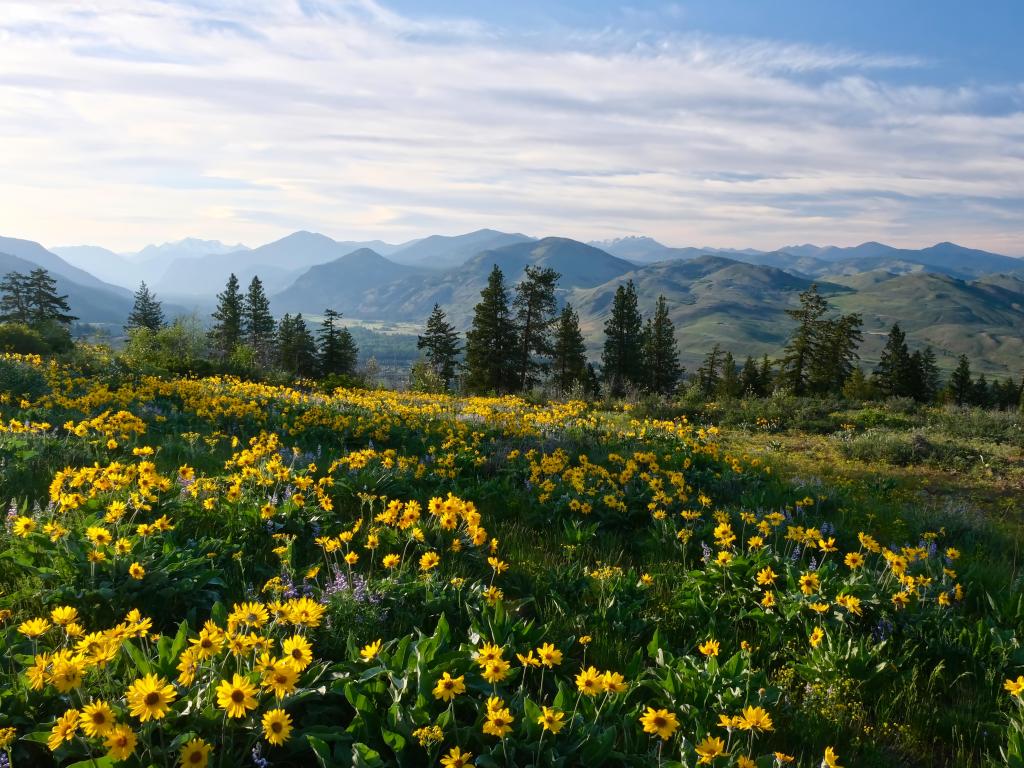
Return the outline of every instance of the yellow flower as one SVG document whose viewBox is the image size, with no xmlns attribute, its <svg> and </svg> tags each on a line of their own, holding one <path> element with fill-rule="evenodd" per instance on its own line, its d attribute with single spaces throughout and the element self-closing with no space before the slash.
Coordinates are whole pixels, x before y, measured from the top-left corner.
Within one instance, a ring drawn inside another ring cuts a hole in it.
<svg viewBox="0 0 1024 768">
<path fill-rule="evenodd" d="M 484 733 L 502 738 L 513 729 L 511 727 L 515 721 L 509 709 L 502 707 L 491 708 L 489 702 L 489 707 L 487 713 L 487 717 L 482 729 Z"/>
<path fill-rule="evenodd" d="M 776 760 L 779 764 L 786 764 L 791 763 L 795 761 L 795 756 L 788 755 L 782 752 L 777 751 L 773 753 Z"/>
<path fill-rule="evenodd" d="M 114 726 L 116 719 L 113 711 L 107 703 L 101 700 L 86 705 L 80 715 L 79 724 L 84 733 L 89 737 L 105 736 Z"/>
<path fill-rule="evenodd" d="M 360 655 L 364 661 L 371 661 L 378 655 L 382 647 L 382 639 L 378 639 L 363 647 L 360 651 Z"/>
<path fill-rule="evenodd" d="M 721 739 L 717 737 L 707 737 L 694 748 L 699 757 L 698 764 L 710 764 L 716 757 L 727 755 L 725 751 L 725 742 Z"/>
<path fill-rule="evenodd" d="M 537 649 L 537 654 L 540 661 L 546 667 L 551 668 L 562 663 L 562 652 L 553 645 L 549 643 L 545 643 Z"/>
<path fill-rule="evenodd" d="M 761 707 L 748 706 L 744 708 L 738 725 L 742 730 L 773 731 L 773 724 L 769 713 Z"/>
<path fill-rule="evenodd" d="M 274 709 L 265 713 L 262 719 L 262 723 L 265 737 L 270 744 L 274 746 L 279 746 L 289 739 L 292 728 L 292 722 L 290 716 L 282 709 Z"/>
<path fill-rule="evenodd" d="M 40 636 L 46 632 L 51 628 L 51 624 L 47 619 L 40 617 L 27 620 L 20 625 L 18 629 L 19 632 L 29 638 L 35 638 Z"/>
<path fill-rule="evenodd" d="M 60 606 L 51 610 L 51 618 L 55 624 L 62 626 L 66 626 L 78 620 L 78 613 L 76 608 L 67 606 Z"/>
<path fill-rule="evenodd" d="M 236 673 L 230 682 L 226 680 L 221 681 L 216 690 L 218 706 L 227 712 L 228 717 L 235 718 L 245 717 L 247 711 L 258 707 L 255 697 L 256 689 L 248 679 Z"/>
<path fill-rule="evenodd" d="M 433 694 L 435 698 L 449 703 L 455 696 L 465 692 L 464 675 L 454 678 L 446 671 L 437 682 L 433 690 Z"/>
<path fill-rule="evenodd" d="M 17 732 L 15 728 L 11 727 L 0 728 L 0 749 L 7 749 L 17 736 Z"/>
<path fill-rule="evenodd" d="M 158 678 L 155 674 L 149 674 L 134 681 L 128 689 L 126 697 L 131 715 L 138 717 L 141 722 L 145 722 L 151 719 L 158 720 L 165 716 L 171 703 L 177 698 L 176 690 L 162 678 Z"/>
<path fill-rule="evenodd" d="M 277 698 L 282 698 L 296 689 L 299 672 L 293 664 L 286 658 L 273 663 L 265 672 L 263 678 L 263 686 L 274 691 Z"/>
<path fill-rule="evenodd" d="M 75 736 L 78 729 L 80 714 L 77 709 L 68 709 L 55 723 L 51 731 L 47 744 L 51 751 L 56 751 L 64 741 L 71 741 Z"/>
<path fill-rule="evenodd" d="M 473 764 L 471 761 L 472 753 L 462 751 L 458 746 L 451 748 L 446 756 L 441 758 L 441 764 L 443 768 L 473 768 Z"/>
<path fill-rule="evenodd" d="M 678 727 L 678 721 L 676 715 L 665 709 L 656 710 L 651 707 L 647 707 L 645 713 L 640 717 L 640 721 L 643 727 L 643 732 L 658 736 L 665 741 L 673 736 Z"/>
<path fill-rule="evenodd" d="M 576 675 L 575 680 L 578 690 L 585 695 L 590 696 L 596 696 L 603 692 L 605 687 L 604 678 L 595 667 L 591 666 L 584 670 L 582 670 Z"/>
<path fill-rule="evenodd" d="M 706 657 L 716 657 L 720 650 L 720 642 L 714 639 L 709 639 L 698 646 L 698 651 Z"/>
<path fill-rule="evenodd" d="M 303 670 L 312 663 L 312 647 L 308 641 L 302 635 L 295 635 L 284 640 L 282 644 L 283 655 L 299 670 Z"/>
<path fill-rule="evenodd" d="M 400 556 L 396 554 L 390 554 L 385 556 L 382 560 L 382 565 L 386 568 L 390 569 L 394 568 L 398 566 L 401 560 Z"/>
<path fill-rule="evenodd" d="M 560 730 L 564 727 L 564 712 L 545 706 L 542 709 L 542 713 L 537 719 L 537 723 L 541 725 L 544 731 L 549 731 L 554 734 L 558 734 Z"/>
<path fill-rule="evenodd" d="M 420 557 L 419 564 L 420 570 L 426 572 L 438 566 L 440 561 L 439 555 L 435 552 L 427 552 Z"/>
<path fill-rule="evenodd" d="M 129 575 L 136 580 L 140 580 L 144 578 L 146 572 L 144 567 L 139 562 L 133 562 L 129 568 Z"/>
<path fill-rule="evenodd" d="M 125 725 L 120 725 L 113 728 L 108 734 L 104 742 L 104 746 L 108 748 L 107 756 L 116 761 L 124 760 L 133 754 L 137 741 L 137 737 L 129 726 Z"/>
<path fill-rule="evenodd" d="M 15 521 L 13 525 L 13 532 L 17 537 L 25 538 L 37 529 L 37 524 L 33 519 L 25 516 L 19 516 Z"/>
<path fill-rule="evenodd" d="M 481 673 L 486 681 L 493 684 L 504 680 L 507 676 L 510 669 L 510 665 L 508 661 L 498 658 L 485 663 Z"/>
<path fill-rule="evenodd" d="M 212 747 L 201 738 L 194 738 L 186 743 L 180 751 L 179 762 L 182 768 L 206 768 L 208 761 L 210 752 Z"/>
<path fill-rule="evenodd" d="M 838 762 L 838 757 L 833 748 L 830 746 L 826 747 L 822 764 L 828 768 L 842 768 Z"/>
<path fill-rule="evenodd" d="M 758 584 L 766 586 L 774 583 L 777 575 L 771 567 L 766 567 L 757 573 L 756 580 Z"/>
<path fill-rule="evenodd" d="M 824 631 L 821 627 L 815 627 L 809 638 L 810 647 L 818 647 L 826 635 Z"/>
<path fill-rule="evenodd" d="M 606 671 L 601 678 L 606 691 L 613 694 L 619 694 L 628 690 L 628 685 L 621 673 L 610 671 Z"/>
<path fill-rule="evenodd" d="M 857 552 L 851 552 L 846 555 L 844 559 L 845 564 L 851 569 L 856 569 L 862 567 L 865 563 L 865 559 L 863 555 Z"/>
<path fill-rule="evenodd" d="M 1024 676 L 1018 676 L 1017 680 L 1007 679 L 1004 684 L 1004 687 L 1011 695 L 1021 697 L 1024 692 Z"/>
</svg>

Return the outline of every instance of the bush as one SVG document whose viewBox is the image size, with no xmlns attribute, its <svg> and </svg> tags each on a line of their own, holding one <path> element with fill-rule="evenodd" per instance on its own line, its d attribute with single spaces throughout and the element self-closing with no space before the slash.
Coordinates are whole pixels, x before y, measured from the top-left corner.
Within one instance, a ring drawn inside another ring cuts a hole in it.
<svg viewBox="0 0 1024 768">
<path fill-rule="evenodd" d="M 46 354 L 51 350 L 42 335 L 36 330 L 23 323 L 6 322 L 8 323 L 0 323 L 0 352 L 23 354 Z"/>
<path fill-rule="evenodd" d="M 0 359 L 0 392 L 8 393 L 14 397 L 35 399 L 49 392 L 50 389 L 42 372 L 37 368 L 26 363 Z"/>
</svg>

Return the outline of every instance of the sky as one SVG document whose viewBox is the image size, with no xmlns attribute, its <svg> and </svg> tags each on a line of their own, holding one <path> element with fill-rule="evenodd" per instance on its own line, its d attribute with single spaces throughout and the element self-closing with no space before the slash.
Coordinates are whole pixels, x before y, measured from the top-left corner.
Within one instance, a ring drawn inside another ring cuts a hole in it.
<svg viewBox="0 0 1024 768">
<path fill-rule="evenodd" d="M 47 245 L 95 244 L 122 251 L 190 236 L 257 245 L 304 228 L 344 240 L 383 239 L 394 243 L 433 233 L 454 234 L 484 227 L 589 240 L 647 234 L 669 245 L 774 248 L 800 243 L 851 245 L 872 239 L 910 248 L 946 241 L 1024 256 L 1024 58 L 1017 55 L 1024 26 L 1024 3 L 1008 0 L 960 1 L 682 0 L 678 2 L 408 0 L 2 0 L 0 18 L 0 234 L 37 240 Z"/>
</svg>

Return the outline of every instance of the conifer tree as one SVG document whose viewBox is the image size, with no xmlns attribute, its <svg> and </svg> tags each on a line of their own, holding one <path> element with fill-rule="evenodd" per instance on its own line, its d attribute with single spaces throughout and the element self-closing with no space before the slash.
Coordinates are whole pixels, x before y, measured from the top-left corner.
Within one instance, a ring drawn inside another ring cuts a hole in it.
<svg viewBox="0 0 1024 768">
<path fill-rule="evenodd" d="M 510 391 L 515 385 L 514 368 L 517 348 L 514 324 L 510 315 L 508 295 L 503 274 L 498 266 L 494 265 L 485 288 L 481 292 L 481 301 L 475 306 L 471 329 L 466 336 L 466 387 L 470 392 L 484 393 L 492 391 L 501 393 Z"/>
<path fill-rule="evenodd" d="M 70 308 L 67 302 L 67 295 L 58 294 L 56 288 L 56 281 L 45 268 L 36 268 L 30 272 L 26 284 L 30 316 L 30 323 L 39 326 L 48 323 L 55 323 L 66 326 L 78 318 L 70 314 Z"/>
<path fill-rule="evenodd" d="M 820 341 L 821 320 L 828 307 L 826 300 L 818 293 L 817 285 L 813 284 L 799 295 L 800 307 L 796 309 L 787 309 L 785 313 L 797 321 L 797 325 L 785 349 L 781 364 L 780 381 L 796 395 L 804 395 L 809 388 L 812 363 Z"/>
<path fill-rule="evenodd" d="M 723 357 L 721 378 L 717 386 L 717 394 L 726 398 L 733 398 L 741 395 L 741 389 L 739 371 L 734 357 L 731 351 L 727 351 Z"/>
<path fill-rule="evenodd" d="M 586 382 L 587 377 L 587 363 L 585 342 L 580 328 L 578 315 L 569 303 L 566 303 L 558 319 L 553 347 L 552 370 L 552 381 L 557 391 L 561 393 L 569 392 L 575 385 Z"/>
<path fill-rule="evenodd" d="M 340 327 L 338 323 L 342 315 L 332 309 L 325 309 L 323 322 L 318 332 L 318 356 L 320 373 L 324 375 L 344 375 L 351 376 L 355 374 L 358 358 L 358 348 L 351 333 L 347 327 Z"/>
<path fill-rule="evenodd" d="M 29 297 L 28 276 L 16 271 L 12 271 L 6 274 L 0 284 L 0 321 L 27 324 L 31 323 L 31 313 Z"/>
<path fill-rule="evenodd" d="M 232 273 L 227 282 L 224 291 L 217 295 L 218 304 L 212 315 L 215 322 L 210 331 L 210 338 L 214 353 L 221 359 L 229 358 L 237 345 L 241 343 L 243 331 L 243 298 L 237 277 Z"/>
<path fill-rule="evenodd" d="M 149 289 L 143 280 L 134 295 L 134 302 L 125 327 L 126 331 L 142 328 L 156 332 L 165 326 L 164 316 L 161 304 Z"/>
<path fill-rule="evenodd" d="M 970 403 L 973 391 L 973 384 L 969 361 L 966 355 L 961 355 L 958 360 L 958 364 L 951 377 L 949 383 L 949 394 L 954 403 L 958 405 L 966 405 Z"/>
<path fill-rule="evenodd" d="M 424 334 L 417 337 L 417 348 L 424 351 L 425 356 L 435 372 L 441 379 L 447 389 L 455 375 L 458 362 L 458 357 L 462 350 L 455 326 L 448 321 L 446 314 L 439 304 L 435 304 L 426 324 Z"/>
<path fill-rule="evenodd" d="M 873 373 L 874 381 L 883 397 L 907 397 L 914 395 L 914 373 L 911 359 L 904 333 L 898 324 L 894 324 L 890 331 L 878 364 Z"/>
<path fill-rule="evenodd" d="M 647 375 L 647 384 L 649 391 L 659 394 L 670 394 L 674 392 L 682 375 L 674 326 L 668 312 L 666 297 L 662 294 L 658 299 L 653 318 L 648 319 L 644 334 L 643 362 Z"/>
<path fill-rule="evenodd" d="M 317 354 L 316 343 L 300 313 L 294 316 L 286 314 L 282 318 L 278 328 L 278 338 L 277 347 L 279 363 L 283 370 L 295 376 L 311 376 L 317 374 Z"/>
<path fill-rule="evenodd" d="M 764 393 L 761 383 L 761 378 L 757 365 L 752 356 L 748 355 L 745 360 L 739 375 L 739 384 L 740 394 L 747 397 L 762 397 Z"/>
<path fill-rule="evenodd" d="M 940 386 L 940 376 L 934 351 L 931 346 L 927 346 L 922 350 L 915 351 L 912 357 L 912 368 L 915 386 L 913 396 L 921 402 L 932 402 L 938 397 Z"/>
<path fill-rule="evenodd" d="M 263 285 L 258 276 L 254 276 L 249 285 L 242 307 L 242 332 L 244 340 L 253 350 L 260 365 L 269 365 L 274 356 L 274 347 L 276 335 L 276 325 L 270 310 L 270 303 L 265 293 Z"/>
<path fill-rule="evenodd" d="M 643 340 L 643 321 L 638 308 L 637 296 L 634 284 L 631 279 L 624 285 L 619 285 L 614 296 L 611 313 L 605 324 L 605 338 L 602 356 L 602 374 L 613 395 L 621 396 L 628 385 L 642 387 L 644 383 L 642 344 Z"/>
<path fill-rule="evenodd" d="M 516 335 L 516 386 L 521 391 L 526 391 L 539 381 L 539 377 L 548 367 L 548 360 L 552 354 L 552 329 L 557 320 L 555 291 L 560 274 L 551 268 L 527 265 L 524 270 L 524 277 L 516 287 L 514 300 Z"/>
<path fill-rule="evenodd" d="M 859 358 L 857 350 L 863 338 L 861 333 L 862 317 L 858 312 L 827 320 L 821 320 L 818 326 L 815 348 L 810 364 L 809 383 L 811 390 L 820 394 L 835 393 L 840 391 L 856 366 L 856 362 Z"/>
<path fill-rule="evenodd" d="M 982 372 L 974 382 L 971 389 L 970 400 L 970 404 L 983 408 L 987 408 L 991 406 L 991 391 L 985 374 Z"/>
<path fill-rule="evenodd" d="M 767 354 L 763 354 L 759 372 L 759 384 L 761 396 L 765 397 L 771 394 L 774 388 L 775 380 L 775 376 L 773 364 Z"/>
<path fill-rule="evenodd" d="M 715 394 L 718 389 L 721 378 L 722 352 L 720 344 L 716 343 L 706 355 L 702 364 L 697 370 L 696 375 L 697 384 L 702 394 L 706 397 L 710 397 Z"/>
</svg>

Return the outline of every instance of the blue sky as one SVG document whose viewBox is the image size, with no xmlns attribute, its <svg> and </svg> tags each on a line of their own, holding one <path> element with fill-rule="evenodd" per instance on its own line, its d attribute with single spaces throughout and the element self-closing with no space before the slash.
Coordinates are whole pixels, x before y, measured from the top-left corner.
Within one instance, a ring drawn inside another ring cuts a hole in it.
<svg viewBox="0 0 1024 768">
<path fill-rule="evenodd" d="M 1024 58 L 1018 55 L 1024 4 L 1011 2 L 726 0 L 681 2 L 423 2 L 419 0 L 95 0 L 86 12 L 76 0 L 6 0 L 0 23 L 0 155 L 6 176 L 0 188 L 0 232 L 57 245 L 88 242 L 127 251 L 150 242 L 197 236 L 258 244 L 302 228 L 344 239 L 402 239 L 485 227 L 593 239 L 645 233 L 670 244 L 773 248 L 799 242 L 851 244 L 873 239 L 911 247 L 947 240 L 1024 256 Z"/>
</svg>

